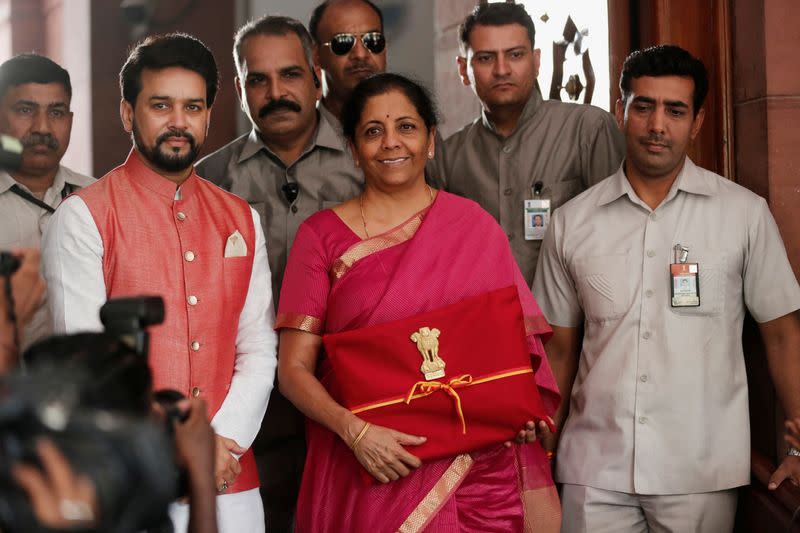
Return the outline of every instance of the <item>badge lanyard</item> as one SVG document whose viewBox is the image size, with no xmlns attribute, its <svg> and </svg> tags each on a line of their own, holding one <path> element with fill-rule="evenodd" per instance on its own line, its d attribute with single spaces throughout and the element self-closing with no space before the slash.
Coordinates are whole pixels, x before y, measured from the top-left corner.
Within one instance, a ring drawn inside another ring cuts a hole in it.
<svg viewBox="0 0 800 533">
<path fill-rule="evenodd" d="M 51 206 L 45 203 L 23 189 L 17 184 L 15 184 L 10 187 L 10 191 L 20 197 L 24 200 L 34 205 L 43 209 L 50 214 L 54 213 L 55 209 Z M 61 192 L 61 197 L 63 201 L 70 193 L 74 192 L 74 188 L 69 184 L 65 184 L 65 185 Z"/>
<path fill-rule="evenodd" d="M 674 263 L 670 264 L 671 286 L 671 307 L 696 307 L 700 305 L 699 284 L 699 267 L 698 263 L 692 263 L 688 262 L 689 248 L 677 243 L 674 247 Z"/>
<path fill-rule="evenodd" d="M 524 201 L 524 230 L 525 240 L 542 240 L 544 236 L 550 220 L 550 211 L 551 199 L 542 197 L 543 181 L 536 181 L 531 189 L 532 191 L 532 199 L 528 199 Z"/>
</svg>

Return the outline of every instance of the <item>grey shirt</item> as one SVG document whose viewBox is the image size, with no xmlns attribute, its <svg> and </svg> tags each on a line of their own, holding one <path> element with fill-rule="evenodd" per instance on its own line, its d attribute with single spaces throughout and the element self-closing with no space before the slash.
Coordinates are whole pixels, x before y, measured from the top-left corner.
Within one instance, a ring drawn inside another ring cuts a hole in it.
<svg viewBox="0 0 800 533">
<path fill-rule="evenodd" d="M 624 139 L 612 115 L 597 107 L 571 104 L 552 100 L 544 101 L 537 87 L 525 107 L 514 132 L 507 139 L 499 136 L 485 114 L 447 139 L 443 149 L 437 149 L 434 163 L 429 169 L 436 177 L 445 181 L 447 190 L 476 201 L 497 220 L 506 232 L 515 258 L 528 284 L 532 283 L 541 241 L 536 240 L 526 241 L 524 237 L 524 200 L 532 198 L 532 186 L 538 181 L 543 182 L 542 198 L 549 198 L 554 209 L 614 172 L 624 157 Z"/>
<path fill-rule="evenodd" d="M 355 167 L 345 142 L 326 118 L 327 113 L 318 113 L 318 126 L 310 144 L 296 161 L 288 167 L 266 146 L 254 130 L 204 158 L 196 164 L 198 174 L 243 198 L 259 213 L 266 238 L 273 286 L 273 300 L 277 306 L 285 266 L 298 226 L 310 215 L 322 209 L 332 207 L 359 194 L 363 187 L 363 174 Z M 297 183 L 298 195 L 290 205 L 282 187 L 288 183 Z"/>
<path fill-rule="evenodd" d="M 746 308 L 760 324 L 800 309 L 800 291 L 776 224 L 764 199 L 735 183 L 694 165 L 688 158 L 667 196 L 654 211 L 635 194 L 622 169 L 557 210 L 544 240 L 533 289 L 543 313 L 551 324 L 575 328 L 584 325 L 582 352 L 558 451 L 557 479 L 561 482 L 627 493 L 666 495 L 716 491 L 750 483 L 750 443 L 747 381 L 741 335 Z M 688 262 L 699 264 L 699 307 L 671 307 L 671 264 L 676 243 L 689 248 Z"/>
</svg>

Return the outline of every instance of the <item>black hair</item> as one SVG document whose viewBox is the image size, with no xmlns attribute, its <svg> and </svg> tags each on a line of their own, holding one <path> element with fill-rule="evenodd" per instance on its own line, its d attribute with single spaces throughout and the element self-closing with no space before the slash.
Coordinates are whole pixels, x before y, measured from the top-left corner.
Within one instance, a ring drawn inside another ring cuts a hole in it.
<svg viewBox="0 0 800 533">
<path fill-rule="evenodd" d="M 79 334 L 49 337 L 31 346 L 25 353 L 26 370 L 32 374 L 72 380 L 76 386 L 80 406 L 101 409 L 107 409 L 137 415 L 146 415 L 150 412 L 152 379 L 147 360 L 113 335 L 105 333 L 83 333 Z"/>
<path fill-rule="evenodd" d="M 10 88 L 29 83 L 47 84 L 52 83 L 62 84 L 70 100 L 72 96 L 72 88 L 69 73 L 59 65 L 47 57 L 32 53 L 18 54 L 0 65 L 0 98 L 3 98 Z"/>
<path fill-rule="evenodd" d="M 363 80 L 356 86 L 342 108 L 341 122 L 344 136 L 354 142 L 356 128 L 368 100 L 373 97 L 393 91 L 399 91 L 413 104 L 424 123 L 428 131 L 438 125 L 438 115 L 435 103 L 429 92 L 420 84 L 399 74 L 389 73 L 379 73 Z"/>
<path fill-rule="evenodd" d="M 626 59 L 623 65 L 619 85 L 623 103 L 626 103 L 630 95 L 632 79 L 647 76 L 655 77 L 668 76 L 677 76 L 690 78 L 694 81 L 693 104 L 693 111 L 695 118 L 705 100 L 708 90 L 708 76 L 706 68 L 703 62 L 682 48 L 674 45 L 658 45 L 631 53 Z"/>
<path fill-rule="evenodd" d="M 482 3 L 478 5 L 471 11 L 460 25 L 458 31 L 461 52 L 464 56 L 469 46 L 469 37 L 475 25 L 492 26 L 501 26 L 513 24 L 517 24 L 526 29 L 533 50 L 535 39 L 535 29 L 533 21 L 523 5 L 510 2 L 494 2 L 492 3 Z"/>
<path fill-rule="evenodd" d="M 119 74 L 119 82 L 123 99 L 133 106 L 141 90 L 141 74 L 144 69 L 160 70 L 172 67 L 178 67 L 195 72 L 204 78 L 206 85 L 206 103 L 209 108 L 213 105 L 219 85 L 219 75 L 214 57 L 210 50 L 196 37 L 183 33 L 171 33 L 166 35 L 150 36 L 136 45 L 131 51 Z"/>
<path fill-rule="evenodd" d="M 308 27 L 309 31 L 315 42 L 319 43 L 319 25 L 326 10 L 335 0 L 325 0 L 314 9 L 310 18 Z M 359 0 L 368 5 L 378 16 L 380 23 L 380 30 L 383 31 L 384 21 L 382 12 L 374 3 L 369 0 Z"/>
<path fill-rule="evenodd" d="M 316 75 L 313 57 L 313 41 L 309 33 L 300 21 L 289 17 L 279 16 L 265 16 L 249 21 L 236 32 L 234 40 L 233 56 L 237 70 L 241 75 L 241 50 L 244 43 L 247 39 L 255 35 L 276 36 L 285 36 L 291 33 L 295 34 L 300 40 L 308 66 L 314 80 L 315 86 L 319 87 L 320 82 Z"/>
</svg>

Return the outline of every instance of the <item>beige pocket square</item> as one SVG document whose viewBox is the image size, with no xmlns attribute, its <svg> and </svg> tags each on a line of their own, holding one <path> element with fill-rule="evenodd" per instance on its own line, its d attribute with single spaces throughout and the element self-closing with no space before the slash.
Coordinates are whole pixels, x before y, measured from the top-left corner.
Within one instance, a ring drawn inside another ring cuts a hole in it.
<svg viewBox="0 0 800 533">
<path fill-rule="evenodd" d="M 224 258 L 235 257 L 243 257 L 247 255 L 247 246 L 244 239 L 238 230 L 237 230 L 228 237 L 224 252 Z"/>
</svg>

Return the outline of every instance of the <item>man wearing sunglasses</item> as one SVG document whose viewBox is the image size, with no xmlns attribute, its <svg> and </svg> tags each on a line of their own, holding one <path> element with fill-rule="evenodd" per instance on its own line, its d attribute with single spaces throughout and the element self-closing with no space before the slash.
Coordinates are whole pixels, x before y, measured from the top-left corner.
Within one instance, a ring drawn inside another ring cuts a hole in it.
<svg viewBox="0 0 800 533">
<path fill-rule="evenodd" d="M 309 30 L 315 41 L 315 59 L 323 70 L 325 85 L 320 110 L 340 131 L 339 120 L 342 107 L 357 83 L 371 75 L 386 71 L 386 42 L 383 32 L 383 17 L 379 7 L 367 0 L 327 0 L 316 7 L 309 22 Z"/>
<path fill-rule="evenodd" d="M 321 95 L 320 73 L 313 61 L 313 41 L 301 22 L 287 17 L 267 16 L 244 25 L 236 34 L 233 51 L 237 70 L 236 87 L 242 106 L 252 125 L 252 130 L 197 163 L 198 174 L 245 199 L 259 213 L 268 247 L 274 302 L 277 307 L 286 261 L 297 229 L 306 218 L 318 210 L 330 207 L 360 194 L 364 178 L 353 163 L 344 141 L 324 114 L 317 111 L 317 102 Z M 260 433 L 252 446 L 259 467 L 262 497 L 269 532 L 290 531 L 305 454 L 302 416 L 274 387 Z"/>
<path fill-rule="evenodd" d="M 526 200 L 549 201 L 549 207 L 554 209 L 618 169 L 624 155 L 624 140 L 611 114 L 593 106 L 564 103 L 552 100 L 544 101 L 536 82 L 541 51 L 534 48 L 534 24 L 523 5 L 511 3 L 489 3 L 477 6 L 466 18 L 459 29 L 461 55 L 458 59 L 459 73 L 464 84 L 472 89 L 481 101 L 483 111 L 479 118 L 453 135 L 442 146 L 437 146 L 433 175 L 445 179 L 449 191 L 473 199 L 497 219 L 508 236 L 513 253 L 528 285 L 532 284 L 542 237 L 545 232 L 534 224 L 533 213 L 540 213 L 545 204 L 526 203 Z M 542 219 L 545 227 L 550 219 L 547 214 Z"/>
</svg>

